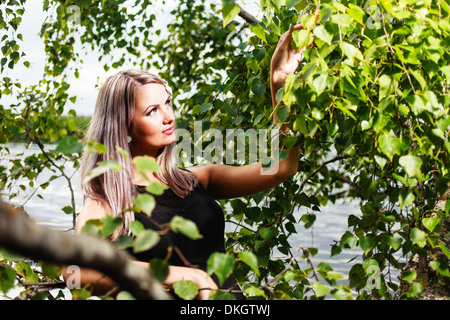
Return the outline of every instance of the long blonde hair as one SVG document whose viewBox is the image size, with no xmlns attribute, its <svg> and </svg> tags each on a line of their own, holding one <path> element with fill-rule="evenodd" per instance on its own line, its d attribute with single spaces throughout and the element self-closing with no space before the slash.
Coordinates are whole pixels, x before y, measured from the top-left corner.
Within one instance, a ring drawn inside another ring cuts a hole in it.
<svg viewBox="0 0 450 320">
<path fill-rule="evenodd" d="M 135 109 L 135 93 L 138 86 L 150 83 L 157 83 L 165 86 L 167 91 L 171 96 L 171 91 L 166 82 L 156 75 L 140 70 L 125 70 L 107 78 L 105 82 L 100 89 L 95 108 L 86 137 L 86 142 L 93 140 L 106 146 L 108 152 L 103 154 L 84 152 L 81 163 L 81 176 L 82 182 L 89 172 L 95 168 L 100 161 L 114 160 L 122 165 L 123 170 L 117 172 L 110 170 L 105 173 L 90 180 L 81 186 L 85 196 L 101 202 L 109 211 L 109 215 L 121 217 L 123 221 L 122 225 L 111 238 L 115 239 L 129 232 L 129 225 L 134 219 L 134 212 L 127 209 L 132 206 L 132 202 L 137 193 L 136 188 L 132 183 L 132 170 L 131 159 L 123 157 L 116 149 L 117 146 L 123 149 L 131 156 L 128 140 L 131 131 Z M 172 189 L 177 196 L 184 197 L 189 194 L 199 181 L 189 172 L 176 167 L 174 156 L 175 142 L 161 150 L 157 158 L 161 171 L 157 177 Z"/>
</svg>

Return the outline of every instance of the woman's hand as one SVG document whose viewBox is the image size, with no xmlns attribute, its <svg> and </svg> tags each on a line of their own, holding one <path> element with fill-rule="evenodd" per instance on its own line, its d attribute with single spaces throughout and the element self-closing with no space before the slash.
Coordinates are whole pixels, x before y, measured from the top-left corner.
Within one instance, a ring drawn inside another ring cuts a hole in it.
<svg viewBox="0 0 450 320">
<path fill-rule="evenodd" d="M 303 28 L 301 25 L 295 25 L 292 29 L 283 34 L 280 38 L 271 60 L 271 79 L 273 83 L 279 85 L 284 86 L 284 82 L 287 76 L 288 75 L 295 72 L 303 58 L 303 52 L 305 48 L 303 48 L 299 51 L 296 51 L 292 46 L 292 33 Z"/>
<path fill-rule="evenodd" d="M 176 281 L 181 280 L 189 280 L 195 283 L 199 286 L 199 292 L 197 298 L 200 300 L 208 300 L 211 290 L 217 290 L 218 288 L 216 284 L 208 274 L 204 271 L 200 269 L 186 267 L 176 266 L 169 266 L 169 274 L 165 282 L 167 284 L 172 284 Z"/>
</svg>

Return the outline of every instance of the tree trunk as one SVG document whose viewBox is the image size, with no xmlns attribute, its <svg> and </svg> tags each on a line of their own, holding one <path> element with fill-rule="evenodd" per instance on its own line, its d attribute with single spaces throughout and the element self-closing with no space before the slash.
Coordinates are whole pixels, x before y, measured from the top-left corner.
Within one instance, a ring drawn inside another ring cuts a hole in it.
<svg viewBox="0 0 450 320">
<path fill-rule="evenodd" d="M 121 290 L 127 291 L 137 299 L 171 299 L 166 292 L 152 277 L 149 271 L 132 262 L 132 256 L 125 251 L 117 249 L 111 242 L 93 236 L 85 235 L 75 235 L 53 230 L 40 226 L 25 215 L 15 210 L 0 199 L 0 247 L 34 260 L 40 260 L 59 265 L 75 265 L 100 271 L 115 281 Z"/>
</svg>

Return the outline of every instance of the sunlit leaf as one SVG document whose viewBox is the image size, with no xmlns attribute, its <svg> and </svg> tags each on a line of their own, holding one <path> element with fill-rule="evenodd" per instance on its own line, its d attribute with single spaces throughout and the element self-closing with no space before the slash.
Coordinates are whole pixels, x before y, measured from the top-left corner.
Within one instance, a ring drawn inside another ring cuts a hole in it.
<svg viewBox="0 0 450 320">
<path fill-rule="evenodd" d="M 170 225 L 171 227 L 174 232 L 178 232 L 183 234 L 188 237 L 194 240 L 202 238 L 202 235 L 200 234 L 196 224 L 190 220 L 184 218 L 179 216 L 176 216 L 171 220 Z"/>
<path fill-rule="evenodd" d="M 207 262 L 207 270 L 209 274 L 216 274 L 219 280 L 220 284 L 223 284 L 226 279 L 232 274 L 234 263 L 234 256 L 229 254 L 219 253 L 221 252 L 214 252 L 209 258 Z"/>
<path fill-rule="evenodd" d="M 182 280 L 174 282 L 173 287 L 175 294 L 176 294 L 180 297 L 185 300 L 193 300 L 197 295 L 199 290 L 199 286 L 195 283 L 191 281 L 187 280 Z"/>
</svg>

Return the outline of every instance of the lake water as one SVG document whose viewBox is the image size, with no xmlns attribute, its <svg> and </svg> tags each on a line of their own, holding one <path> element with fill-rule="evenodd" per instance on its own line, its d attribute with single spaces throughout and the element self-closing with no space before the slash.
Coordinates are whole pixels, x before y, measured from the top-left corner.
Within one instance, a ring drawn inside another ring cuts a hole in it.
<svg viewBox="0 0 450 320">
<path fill-rule="evenodd" d="M 297 225 L 297 234 L 290 235 L 290 242 L 292 246 L 291 252 L 294 254 L 301 245 L 303 248 L 314 247 L 318 249 L 318 254 L 311 259 L 314 266 L 321 262 L 326 262 L 337 272 L 345 276 L 344 283 L 347 278 L 349 270 L 355 261 L 348 262 L 360 253 L 359 249 L 351 250 L 345 250 L 340 254 L 330 258 L 331 246 L 335 241 L 339 241 L 344 232 L 347 230 L 347 219 L 350 214 L 359 216 L 360 212 L 356 204 L 330 204 L 321 208 L 321 212 L 308 212 L 316 214 L 316 220 L 311 228 L 305 229 L 302 222 Z M 65 214 L 61 209 L 65 206 L 70 204 L 70 192 L 66 182 L 63 178 L 58 178 L 50 183 L 47 189 L 36 192 L 42 195 L 43 199 L 34 196 L 25 202 L 24 207 L 26 211 L 36 222 L 47 227 L 59 230 L 67 230 L 72 228 L 72 215 Z M 76 204 L 79 209 L 82 205 L 82 196 L 80 186 L 79 179 L 75 172 L 73 179 L 73 183 L 76 199 Z M 8 146 L 12 155 L 24 152 L 24 144 L 10 144 Z M 49 176 L 55 174 L 51 172 L 45 172 L 36 184 L 46 182 Z M 29 150 L 25 150 L 25 154 L 29 154 L 38 151 L 37 147 L 32 146 Z M 308 211 L 301 209 L 295 213 L 297 218 Z M 23 204 L 23 198 L 19 197 L 13 201 L 19 204 Z M 4 161 L 0 153 L 0 165 L 4 165 Z M 66 169 L 70 174 L 74 173 L 73 169 Z"/>
</svg>

